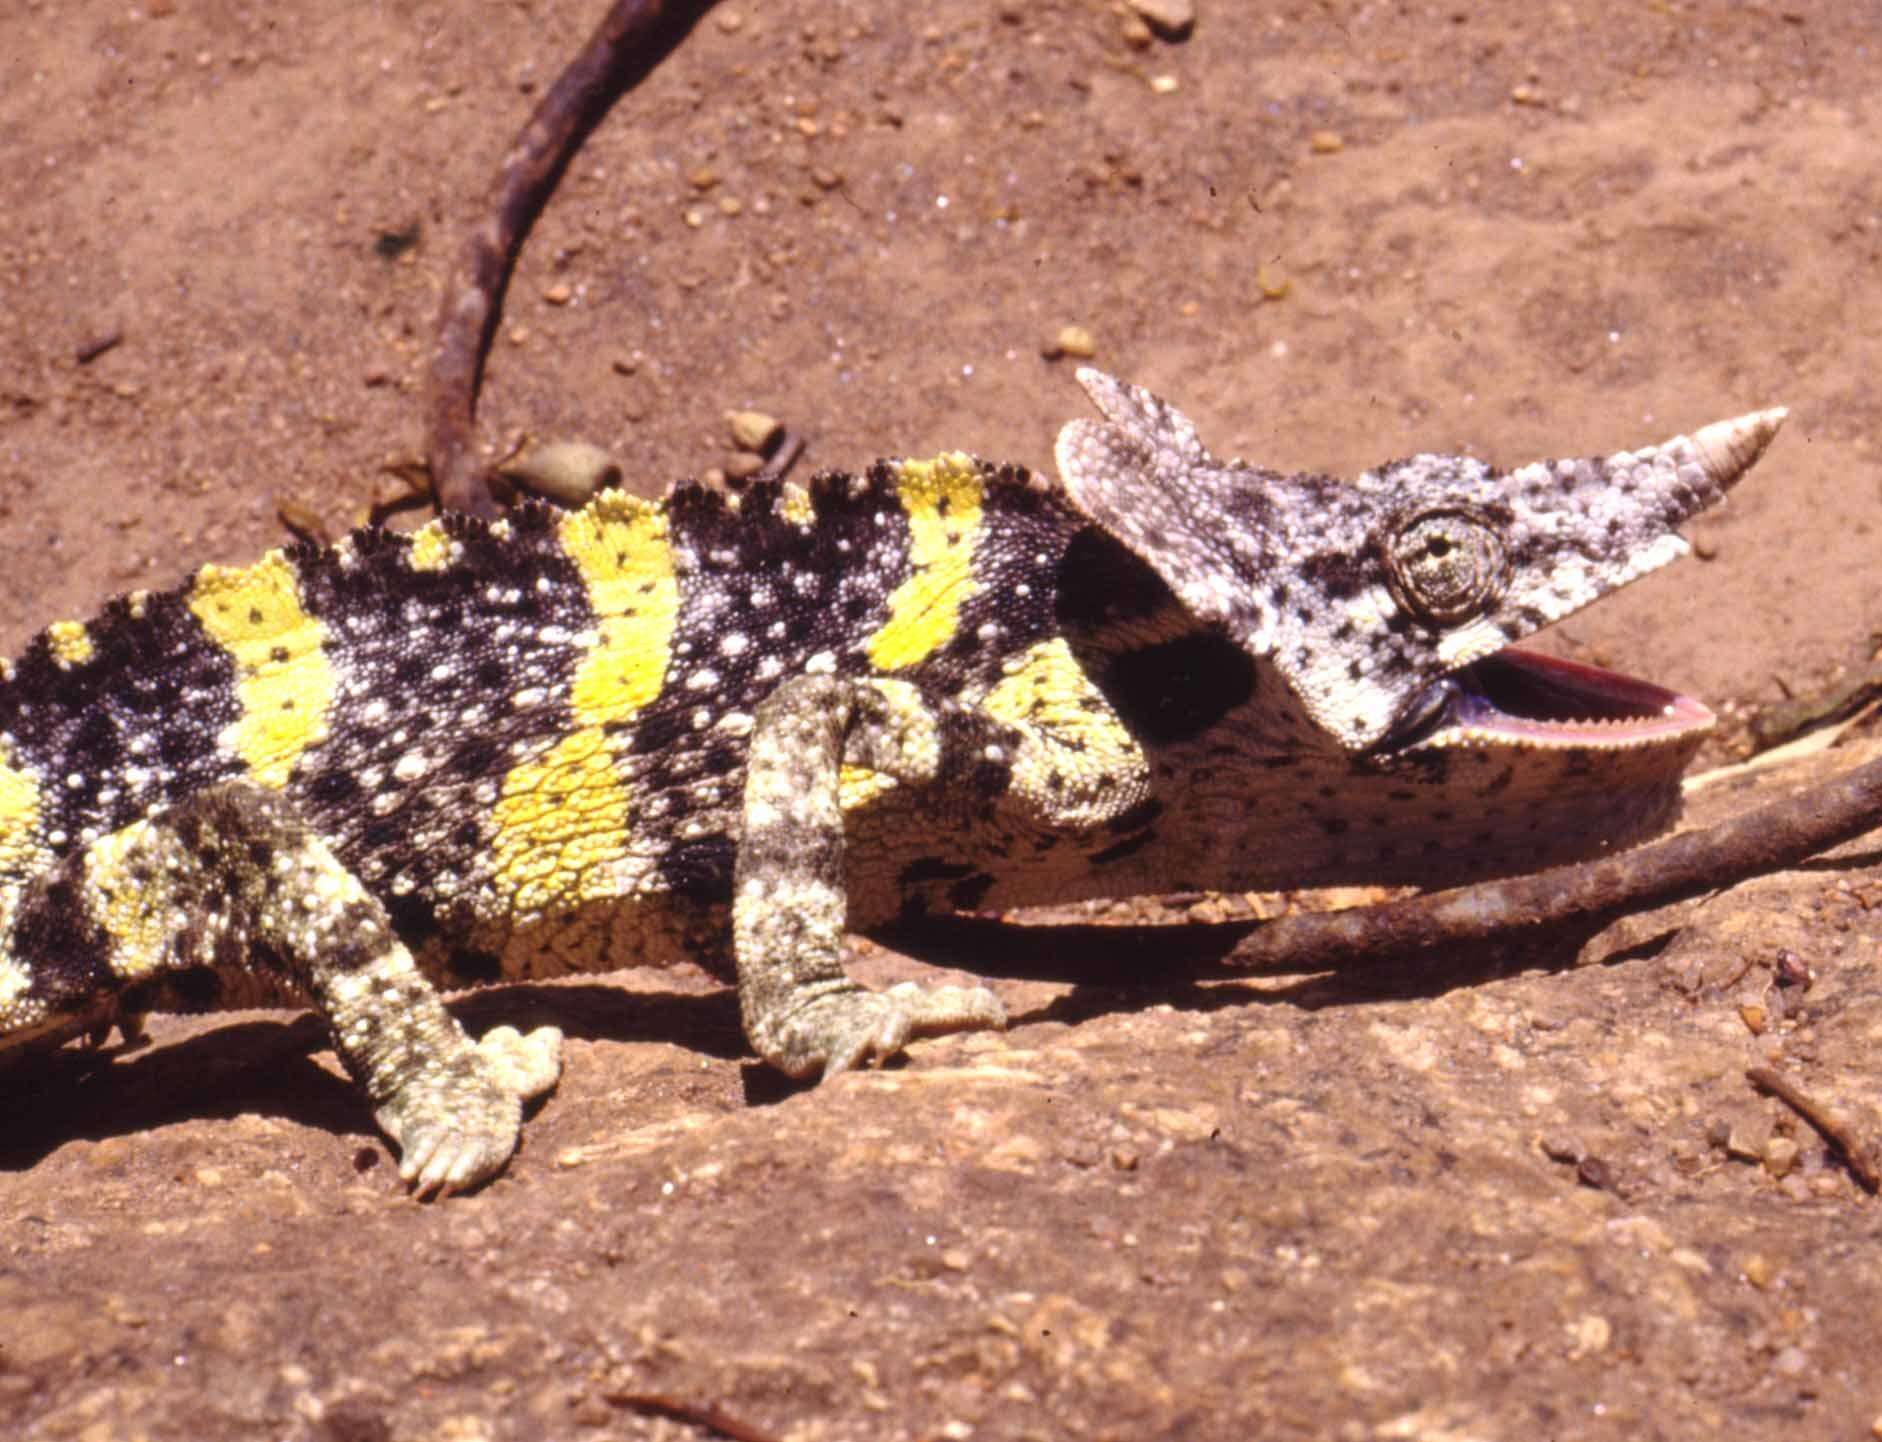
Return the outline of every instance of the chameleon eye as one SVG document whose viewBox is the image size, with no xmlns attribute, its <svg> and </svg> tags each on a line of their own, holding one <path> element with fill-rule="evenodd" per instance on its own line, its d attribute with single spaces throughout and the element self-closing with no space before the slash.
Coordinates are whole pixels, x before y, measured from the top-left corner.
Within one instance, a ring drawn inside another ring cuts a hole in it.
<svg viewBox="0 0 1882 1442">
<path fill-rule="evenodd" d="M 1486 610 L 1500 595 L 1507 580 L 1508 560 L 1499 532 L 1488 521 L 1468 510 L 1453 507 L 1420 512 L 1397 523 L 1381 543 L 1390 590 L 1404 609 L 1416 618 L 1434 626 L 1455 626 Z"/>
</svg>

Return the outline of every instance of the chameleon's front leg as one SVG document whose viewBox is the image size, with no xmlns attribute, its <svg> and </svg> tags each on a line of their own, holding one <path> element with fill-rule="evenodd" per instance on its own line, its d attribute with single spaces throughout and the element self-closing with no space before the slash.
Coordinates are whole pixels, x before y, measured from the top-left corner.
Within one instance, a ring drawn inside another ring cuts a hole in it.
<svg viewBox="0 0 1882 1442">
<path fill-rule="evenodd" d="M 516 1149 L 523 1101 L 552 1089 L 559 1076 L 559 1033 L 548 1027 L 525 1036 L 499 1027 L 473 1045 L 393 932 L 386 912 L 280 794 L 248 781 L 213 786 L 95 842 L 57 864 L 23 893 L 1 962 L 29 984 L 10 1006 L 21 1022 L 95 1003 L 98 993 L 165 994 L 236 1005 L 307 999 L 327 1018 L 340 1056 L 368 1095 L 378 1123 L 401 1149 L 401 1175 L 421 1196 L 470 1186 L 499 1172 Z M 209 992 L 188 979 L 212 977 Z"/>
<path fill-rule="evenodd" d="M 1005 1007 L 987 988 L 901 986 L 873 993 L 848 977 L 839 960 L 845 931 L 844 824 L 839 795 L 842 767 L 859 766 L 911 786 L 932 782 L 942 774 L 943 740 L 938 718 L 917 689 L 906 682 L 803 676 L 782 685 L 757 709 L 749 750 L 741 839 L 735 865 L 733 927 L 741 1010 L 746 1034 L 759 1054 L 790 1076 L 833 1076 L 867 1059 L 887 1059 L 916 1036 L 1005 1026 Z"/>
</svg>

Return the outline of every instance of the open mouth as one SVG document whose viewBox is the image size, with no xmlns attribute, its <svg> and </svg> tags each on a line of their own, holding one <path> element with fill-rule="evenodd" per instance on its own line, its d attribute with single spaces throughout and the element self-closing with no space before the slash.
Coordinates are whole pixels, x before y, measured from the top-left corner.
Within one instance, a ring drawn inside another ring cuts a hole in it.
<svg viewBox="0 0 1882 1442">
<path fill-rule="evenodd" d="M 1397 752 L 1419 745 L 1487 742 L 1508 745 L 1626 747 L 1665 742 L 1710 728 L 1715 718 L 1708 708 L 1693 698 L 1653 684 L 1596 667 L 1515 648 L 1507 648 L 1448 674 L 1425 689 L 1377 746 L 1379 752 Z"/>
</svg>

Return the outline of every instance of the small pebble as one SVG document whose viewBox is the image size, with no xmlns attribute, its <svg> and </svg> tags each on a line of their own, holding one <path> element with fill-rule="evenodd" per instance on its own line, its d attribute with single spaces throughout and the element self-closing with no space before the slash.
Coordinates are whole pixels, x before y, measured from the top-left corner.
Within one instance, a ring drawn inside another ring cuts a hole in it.
<svg viewBox="0 0 1882 1442">
<path fill-rule="evenodd" d="M 573 292 L 570 286 L 565 282 L 557 282 L 543 291 L 543 299 L 551 305 L 560 306 L 567 305 L 572 298 Z"/>
<path fill-rule="evenodd" d="M 1285 298 L 1291 289 L 1291 280 L 1266 264 L 1260 264 L 1257 269 L 1256 282 L 1265 300 L 1279 300 Z"/>
<path fill-rule="evenodd" d="M 700 167 L 692 172 L 688 178 L 689 184 L 696 190 L 702 192 L 708 191 L 717 185 L 720 179 L 716 171 L 709 167 Z"/>
<path fill-rule="evenodd" d="M 1619 1180 L 1612 1165 L 1600 1157 L 1586 1155 L 1577 1164 L 1576 1170 L 1577 1180 L 1583 1185 L 1595 1190 L 1612 1192 L 1616 1190 Z"/>
<path fill-rule="evenodd" d="M 1168 74 L 1161 74 L 1151 78 L 1149 82 L 1150 87 L 1155 94 L 1164 95 L 1175 93 L 1180 87 L 1180 82 L 1176 76 Z"/>
<path fill-rule="evenodd" d="M 1767 1013 L 1763 1006 L 1755 1003 L 1740 1004 L 1738 1008 L 1741 1019 L 1749 1031 L 1754 1035 L 1762 1035 L 1766 1028 Z"/>
<path fill-rule="evenodd" d="M 1785 1178 L 1795 1169 L 1799 1158 L 1800 1150 L 1797 1142 L 1788 1137 L 1774 1136 L 1766 1144 L 1763 1155 L 1763 1167 L 1775 1178 Z"/>
<path fill-rule="evenodd" d="M 1799 1348 L 1793 1345 L 1781 1349 L 1772 1360 L 1772 1369 L 1781 1375 L 1795 1377 L 1803 1375 L 1810 1367 L 1808 1356 Z"/>
<path fill-rule="evenodd" d="M 1539 90 L 1528 85 L 1517 85 L 1510 91 L 1510 99 L 1517 105 L 1540 107 L 1545 106 L 1547 102 Z"/>
<path fill-rule="evenodd" d="M 1132 15 L 1123 20 L 1122 35 L 1127 45 L 1135 49 L 1146 49 L 1153 43 L 1154 35 L 1147 23 L 1140 16 Z"/>
<path fill-rule="evenodd" d="M 563 441 L 538 446 L 498 468 L 501 475 L 530 492 L 574 508 L 585 504 L 602 488 L 620 484 L 622 469 L 604 449 L 584 442 Z"/>
<path fill-rule="evenodd" d="M 1309 145 L 1312 152 L 1318 154 L 1333 154 L 1343 150 L 1343 139 L 1338 133 L 1330 131 L 1317 131 L 1310 138 Z"/>
<path fill-rule="evenodd" d="M 722 468 L 726 483 L 735 488 L 743 485 L 764 468 L 765 461 L 762 456 L 749 452 L 739 452 L 727 458 Z"/>
<path fill-rule="evenodd" d="M 1728 1156 L 1735 1160 L 1756 1163 L 1762 1162 L 1765 1152 L 1764 1144 L 1754 1136 L 1734 1126 L 1729 1128 L 1723 1148 Z"/>
<path fill-rule="evenodd" d="M 722 33 L 731 34 L 736 33 L 744 27 L 744 17 L 738 11 L 721 11 L 715 17 L 715 23 Z"/>
<path fill-rule="evenodd" d="M 733 443 L 741 451 L 763 454 L 774 448 L 783 433 L 782 423 L 771 415 L 753 410 L 726 412 L 726 419 Z"/>
<path fill-rule="evenodd" d="M 301 540 L 315 546 L 325 546 L 331 543 L 332 536 L 322 515 L 310 506 L 292 497 L 282 497 L 277 499 L 276 516 L 280 524 Z"/>
<path fill-rule="evenodd" d="M 1187 38 L 1194 29 L 1196 18 L 1194 0 L 1128 0 L 1130 8 L 1159 36 L 1166 40 L 1179 41 Z"/>
<path fill-rule="evenodd" d="M 1552 1135 L 1541 1138 L 1538 1144 L 1545 1155 L 1555 1161 L 1567 1164 L 1579 1164 L 1586 1154 L 1585 1148 L 1578 1138 L 1567 1135 Z"/>
<path fill-rule="evenodd" d="M 1745 1258 L 1741 1266 L 1741 1272 L 1745 1280 L 1761 1290 L 1767 1289 L 1776 1277 L 1777 1271 L 1775 1264 L 1763 1255 L 1754 1253 Z"/>
<path fill-rule="evenodd" d="M 1058 359 L 1062 357 L 1088 359 L 1096 356 L 1097 348 L 1095 338 L 1087 328 L 1077 325 L 1068 325 L 1061 328 L 1050 342 L 1042 348 L 1042 353 L 1046 359 Z"/>
</svg>

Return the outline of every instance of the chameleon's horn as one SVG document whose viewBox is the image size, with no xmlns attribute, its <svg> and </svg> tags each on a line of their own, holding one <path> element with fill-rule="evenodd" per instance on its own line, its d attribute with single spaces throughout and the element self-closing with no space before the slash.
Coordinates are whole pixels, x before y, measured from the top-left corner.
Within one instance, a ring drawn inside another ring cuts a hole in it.
<svg viewBox="0 0 1882 1442">
<path fill-rule="evenodd" d="M 1704 426 L 1689 438 L 1710 480 L 1722 489 L 1728 489 L 1755 464 L 1775 437 L 1788 416 L 1787 408 L 1775 407 Z"/>
</svg>

